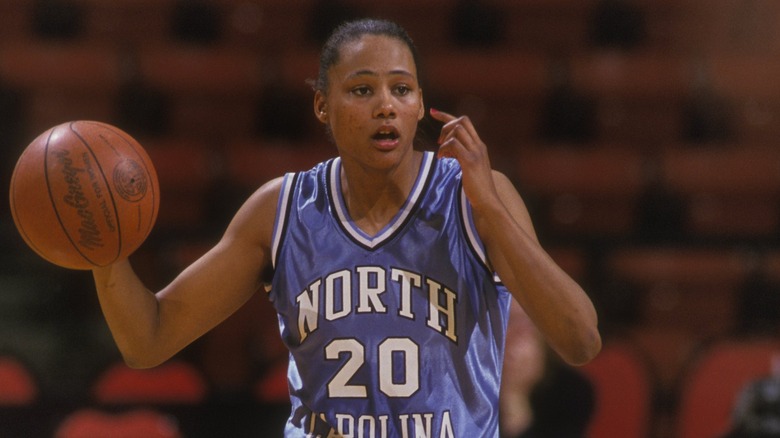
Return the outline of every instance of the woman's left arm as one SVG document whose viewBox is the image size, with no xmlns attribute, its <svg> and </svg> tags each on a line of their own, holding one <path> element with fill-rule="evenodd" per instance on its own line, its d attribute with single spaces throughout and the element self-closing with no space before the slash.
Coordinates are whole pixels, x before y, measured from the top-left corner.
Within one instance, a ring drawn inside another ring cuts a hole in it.
<svg viewBox="0 0 780 438">
<path fill-rule="evenodd" d="M 512 293 L 556 352 L 569 363 L 579 365 L 590 361 L 600 350 L 601 342 L 597 327 L 597 316 L 591 300 L 579 285 L 557 265 L 540 245 L 533 231 L 528 213 L 521 198 L 509 180 L 504 175 L 494 172 L 494 181 L 500 201 L 474 210 L 475 224 L 479 234 L 485 245 L 489 260 L 505 285 Z"/>
<path fill-rule="evenodd" d="M 480 139 L 468 117 L 457 117 L 431 109 L 432 117 L 445 123 L 439 140 L 440 146 L 439 155 L 454 157 L 459 161 L 463 172 L 463 188 L 472 206 L 476 228 L 486 248 L 489 261 L 505 285 L 520 304 L 553 349 L 567 362 L 574 365 L 586 364 L 600 351 L 601 343 L 596 312 L 590 299 L 581 287 L 553 261 L 539 243 L 526 207 L 520 195 L 506 176 L 491 169 L 486 146 Z"/>
</svg>

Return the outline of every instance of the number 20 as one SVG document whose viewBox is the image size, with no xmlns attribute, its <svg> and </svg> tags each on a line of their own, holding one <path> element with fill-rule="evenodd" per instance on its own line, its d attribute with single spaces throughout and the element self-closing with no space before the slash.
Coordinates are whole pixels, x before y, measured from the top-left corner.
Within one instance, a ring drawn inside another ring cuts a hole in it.
<svg viewBox="0 0 780 438">
<path fill-rule="evenodd" d="M 378 345 L 378 366 L 380 390 L 389 397 L 406 397 L 410 396 L 419 389 L 419 347 L 410 338 L 388 338 Z M 348 383 L 358 370 L 365 362 L 365 348 L 357 339 L 335 339 L 325 347 L 326 360 L 337 360 L 345 352 L 348 356 L 347 360 L 327 385 L 329 397 L 339 397 L 358 398 L 367 397 L 367 389 L 365 385 Z M 393 355 L 397 352 L 403 353 L 404 360 L 405 382 L 397 383 L 393 381 Z"/>
</svg>

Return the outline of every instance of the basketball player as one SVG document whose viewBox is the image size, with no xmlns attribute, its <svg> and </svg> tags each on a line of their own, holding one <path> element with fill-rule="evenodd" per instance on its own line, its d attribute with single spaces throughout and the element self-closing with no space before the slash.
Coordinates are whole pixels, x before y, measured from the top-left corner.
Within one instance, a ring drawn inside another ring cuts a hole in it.
<svg viewBox="0 0 780 438">
<path fill-rule="evenodd" d="M 553 349 L 569 364 L 586 364 L 601 349 L 595 310 L 584 291 L 552 261 L 538 243 L 523 201 L 506 177 L 491 170 L 487 151 L 470 120 L 430 109 L 433 118 L 443 123 L 438 154 L 417 151 L 412 147 L 418 123 L 425 114 L 414 46 L 404 30 L 390 22 L 370 20 L 351 22 L 337 29 L 323 48 L 313 104 L 315 116 L 325 125 L 339 155 L 307 171 L 284 175 L 260 187 L 238 211 L 219 243 L 158 293 L 147 291 L 126 260 L 94 271 L 99 299 L 115 341 L 130 367 L 157 366 L 230 315 L 262 288 L 278 313 L 281 337 L 290 351 L 288 378 L 292 410 L 286 425 L 286 437 L 498 437 L 498 399 L 509 306 L 516 299 Z"/>
</svg>

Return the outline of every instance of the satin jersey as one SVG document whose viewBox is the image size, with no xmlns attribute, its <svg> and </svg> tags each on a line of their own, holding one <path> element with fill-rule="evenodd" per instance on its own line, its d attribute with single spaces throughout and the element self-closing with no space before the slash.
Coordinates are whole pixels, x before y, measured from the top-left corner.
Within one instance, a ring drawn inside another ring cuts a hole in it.
<svg viewBox="0 0 780 438">
<path fill-rule="evenodd" d="M 290 351 L 288 377 L 292 411 L 285 428 L 286 437 L 498 437 L 498 399 L 510 295 L 487 266 L 484 249 L 474 227 L 469 204 L 462 189 L 460 167 L 455 159 L 437 159 L 433 153 L 426 152 L 410 195 L 396 216 L 373 237 L 356 228 L 346 209 L 340 184 L 340 158 L 330 159 L 305 172 L 285 174 L 278 204 L 272 250 L 274 273 L 269 296 L 277 312 L 282 339 Z"/>
</svg>

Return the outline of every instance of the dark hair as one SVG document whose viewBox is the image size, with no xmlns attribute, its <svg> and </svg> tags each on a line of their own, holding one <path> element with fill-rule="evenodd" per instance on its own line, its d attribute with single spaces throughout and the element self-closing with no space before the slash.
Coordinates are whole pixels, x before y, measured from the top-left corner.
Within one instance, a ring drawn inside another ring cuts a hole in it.
<svg viewBox="0 0 780 438">
<path fill-rule="evenodd" d="M 399 25 L 390 21 L 379 19 L 362 19 L 346 22 L 337 27 L 326 41 L 321 51 L 318 76 L 313 85 L 314 89 L 326 93 L 328 89 L 328 70 L 339 61 L 340 51 L 345 44 L 355 41 L 366 35 L 372 35 L 385 36 L 398 39 L 409 48 L 416 66 L 419 66 L 417 49 L 408 33 Z"/>
</svg>

